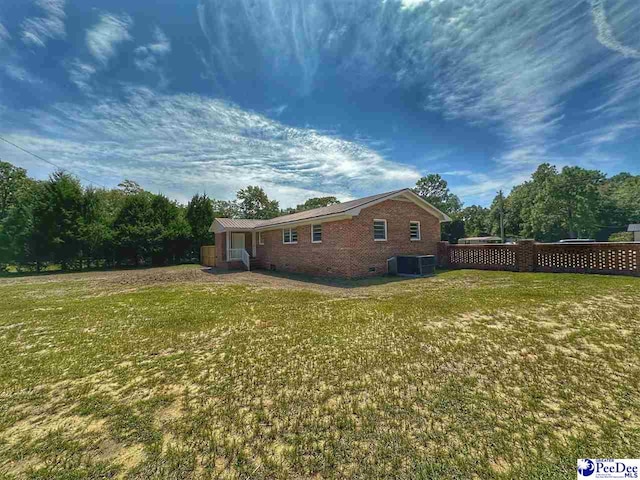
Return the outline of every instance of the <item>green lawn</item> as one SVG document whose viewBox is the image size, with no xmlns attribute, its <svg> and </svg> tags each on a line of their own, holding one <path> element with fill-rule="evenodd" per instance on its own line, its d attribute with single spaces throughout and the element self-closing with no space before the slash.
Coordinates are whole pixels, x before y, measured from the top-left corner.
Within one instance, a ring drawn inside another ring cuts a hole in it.
<svg viewBox="0 0 640 480">
<path fill-rule="evenodd" d="M 406 478 L 574 478 L 577 457 L 636 458 L 640 453 L 640 278 L 463 271 L 446 272 L 429 279 L 321 284 L 256 273 L 212 275 L 192 266 L 165 269 L 0 279 L 0 478 Z"/>
</svg>

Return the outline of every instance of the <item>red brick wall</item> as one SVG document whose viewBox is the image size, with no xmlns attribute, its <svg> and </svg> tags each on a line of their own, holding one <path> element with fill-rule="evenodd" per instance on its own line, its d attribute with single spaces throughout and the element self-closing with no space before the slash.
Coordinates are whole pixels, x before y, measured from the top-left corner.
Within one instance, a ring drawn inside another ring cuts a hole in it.
<svg viewBox="0 0 640 480">
<path fill-rule="evenodd" d="M 297 272 L 321 276 L 349 276 L 350 229 L 351 221 L 347 220 L 323 223 L 322 243 L 316 244 L 311 243 L 311 225 L 297 226 L 298 244 L 282 244 L 282 229 L 263 232 L 264 245 L 257 244 L 257 259 L 261 267 L 268 269 L 274 264 L 276 270 L 282 271 Z"/>
<path fill-rule="evenodd" d="M 275 270 L 306 273 L 311 275 L 345 277 L 362 277 L 387 273 L 387 258 L 401 254 L 436 254 L 437 243 L 440 239 L 440 224 L 438 219 L 412 202 L 392 200 L 388 200 L 362 210 L 359 216 L 352 219 L 324 223 L 322 243 L 318 244 L 311 243 L 311 225 L 297 227 L 299 243 L 291 245 L 282 244 L 282 229 L 263 232 L 265 245 L 257 245 L 257 258 L 263 268 L 269 268 L 274 264 Z M 373 219 L 386 219 L 388 233 L 386 242 L 376 242 L 373 238 Z M 410 241 L 410 221 L 421 221 L 421 241 Z"/>
<path fill-rule="evenodd" d="M 351 232 L 352 236 L 351 267 L 351 277 L 360 277 L 387 273 L 387 259 L 397 255 L 435 255 L 437 251 L 437 244 L 440 240 L 440 223 L 438 219 L 414 203 L 406 201 L 388 200 L 366 209 L 362 210 L 359 216 L 353 218 Z M 373 236 L 373 219 L 387 219 L 387 242 L 375 242 Z M 421 237 L 420 241 L 410 241 L 410 221 L 420 221 Z M 375 268 L 375 272 L 370 272 L 369 268 Z"/>
</svg>

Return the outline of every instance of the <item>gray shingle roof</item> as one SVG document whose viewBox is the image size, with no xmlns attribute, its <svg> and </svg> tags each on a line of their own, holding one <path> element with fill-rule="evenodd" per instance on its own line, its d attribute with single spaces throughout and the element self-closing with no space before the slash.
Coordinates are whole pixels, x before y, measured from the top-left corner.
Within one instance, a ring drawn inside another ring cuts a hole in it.
<svg viewBox="0 0 640 480">
<path fill-rule="evenodd" d="M 640 224 L 630 224 L 628 230 L 630 232 L 640 232 Z"/>
<path fill-rule="evenodd" d="M 225 230 L 230 229 L 245 229 L 249 230 L 257 228 L 276 226 L 295 222 L 299 222 L 344 213 L 354 209 L 359 208 L 383 199 L 393 197 L 403 192 L 410 192 L 410 189 L 401 189 L 393 191 L 370 196 L 359 199 L 337 204 L 281 216 L 266 220 L 228 219 L 230 218 L 216 218 L 213 223 L 218 222 Z M 448 219 L 447 215 L 441 214 L 446 219 Z"/>
<path fill-rule="evenodd" d="M 384 193 L 346 202 L 304 211 L 277 217 L 267 220 L 261 222 L 260 227 L 277 225 L 285 223 L 308 220 L 310 219 L 343 213 L 354 208 L 357 208 L 381 199 L 385 197 L 392 196 L 407 189 L 402 189 L 395 191 Z"/>
</svg>

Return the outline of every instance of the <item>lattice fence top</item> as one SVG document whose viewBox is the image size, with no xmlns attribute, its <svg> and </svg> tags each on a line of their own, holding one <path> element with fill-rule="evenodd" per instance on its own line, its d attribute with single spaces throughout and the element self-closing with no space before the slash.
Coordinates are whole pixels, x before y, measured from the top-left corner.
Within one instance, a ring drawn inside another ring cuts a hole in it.
<svg viewBox="0 0 640 480">
<path fill-rule="evenodd" d="M 467 268 L 528 271 L 619 274 L 640 276 L 640 243 L 596 243 L 574 244 L 539 244 L 530 241 L 512 245 L 445 245 L 441 252 L 448 261 L 448 266 L 455 268 Z"/>
<path fill-rule="evenodd" d="M 541 244 L 536 245 L 536 257 L 537 269 L 541 271 L 557 271 L 599 273 L 619 273 L 636 274 L 640 273 L 640 244 L 601 244 L 575 245 Z"/>
<path fill-rule="evenodd" d="M 485 245 L 481 246 L 467 245 L 461 246 L 454 246 L 449 249 L 449 263 L 453 266 L 471 266 L 473 265 L 485 267 L 504 267 L 504 269 L 517 269 L 517 247 L 513 246 L 498 245 L 494 246 Z"/>
</svg>

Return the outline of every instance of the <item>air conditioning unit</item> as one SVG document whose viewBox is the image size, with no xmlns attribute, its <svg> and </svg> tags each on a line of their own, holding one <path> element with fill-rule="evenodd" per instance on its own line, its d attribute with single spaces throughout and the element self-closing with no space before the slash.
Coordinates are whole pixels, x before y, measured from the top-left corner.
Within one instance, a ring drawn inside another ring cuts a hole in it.
<svg viewBox="0 0 640 480">
<path fill-rule="evenodd" d="M 432 255 L 413 256 L 407 255 L 393 257 L 388 259 L 388 273 L 392 275 L 420 277 L 434 275 L 435 273 L 436 261 L 436 257 Z"/>
</svg>

